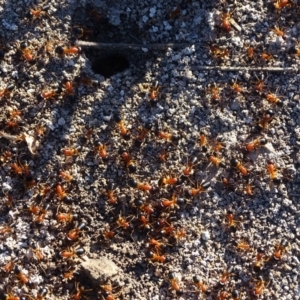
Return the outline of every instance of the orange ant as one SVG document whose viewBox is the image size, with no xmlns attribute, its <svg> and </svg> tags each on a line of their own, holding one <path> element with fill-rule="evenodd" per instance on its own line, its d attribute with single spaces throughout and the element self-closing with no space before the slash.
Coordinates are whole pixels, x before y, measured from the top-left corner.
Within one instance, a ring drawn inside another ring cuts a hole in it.
<svg viewBox="0 0 300 300">
<path fill-rule="evenodd" d="M 119 128 L 121 136 L 126 140 L 129 140 L 130 138 L 130 134 L 129 130 L 125 127 L 124 122 L 122 119 L 120 114 L 118 113 L 116 113 L 113 117 L 114 120 L 117 124 Z"/>
<path fill-rule="evenodd" d="M 81 74 L 75 77 L 74 81 L 79 84 L 84 84 L 82 85 L 90 86 L 94 88 L 97 88 L 99 84 L 100 83 L 96 80 L 93 80 L 88 77 L 86 73 L 81 73 Z"/>
<path fill-rule="evenodd" d="M 173 208 L 178 207 L 185 204 L 185 199 L 183 198 L 178 198 L 173 194 L 170 200 L 165 198 L 164 197 L 160 203 L 160 206 L 164 208 Z"/>
<path fill-rule="evenodd" d="M 262 295 L 266 287 L 265 281 L 263 280 L 261 276 L 260 276 L 258 280 L 256 280 L 256 283 L 253 289 L 252 288 L 252 292 L 253 296 L 258 297 Z"/>
<path fill-rule="evenodd" d="M 252 187 L 250 183 L 246 183 L 245 188 L 244 190 L 247 195 L 251 196 L 255 195 L 254 194 Z"/>
<path fill-rule="evenodd" d="M 278 173 L 275 165 L 272 161 L 268 160 L 267 163 L 267 170 L 269 174 L 270 178 L 275 184 L 279 184 L 280 183 L 280 179 L 278 177 Z"/>
<path fill-rule="evenodd" d="M 2 270 L 6 273 L 10 273 L 12 270 L 14 268 L 16 259 L 14 260 L 11 259 L 10 262 L 5 265 L 6 266 L 1 267 Z"/>
<path fill-rule="evenodd" d="M 192 277 L 194 285 L 198 288 L 196 289 L 198 289 L 203 293 L 207 295 L 208 295 L 212 292 L 211 291 L 206 285 L 202 283 L 199 276 L 196 275 Z"/>
<path fill-rule="evenodd" d="M 207 152 L 206 156 L 211 163 L 217 167 L 226 168 L 226 164 L 219 158 L 216 156 L 212 155 L 208 153 Z"/>
<path fill-rule="evenodd" d="M 96 148 L 96 153 L 101 157 L 103 161 L 107 161 L 109 157 L 108 153 L 107 152 L 107 144 L 103 144 L 99 143 L 99 144 Z"/>
<path fill-rule="evenodd" d="M 57 184 L 55 188 L 55 191 L 59 199 L 59 200 L 63 201 L 61 200 L 67 200 L 68 202 L 69 198 L 67 194 L 61 185 Z"/>
<path fill-rule="evenodd" d="M 193 174 L 193 169 L 197 164 L 197 159 L 195 156 L 191 162 L 187 162 L 187 164 L 184 168 L 182 172 L 184 176 L 188 176 Z"/>
<path fill-rule="evenodd" d="M 220 91 L 220 89 L 218 85 L 214 83 L 208 88 L 208 90 L 211 96 L 211 99 L 215 102 L 217 102 L 221 100 Z"/>
<path fill-rule="evenodd" d="M 234 232 L 235 232 L 238 226 L 238 223 L 241 221 L 237 221 L 234 217 L 233 212 L 230 210 L 228 210 L 226 216 L 225 215 L 226 219 L 226 224 L 231 231 Z"/>
<path fill-rule="evenodd" d="M 238 94 L 245 92 L 244 91 L 243 87 L 239 84 L 235 81 L 237 80 L 233 80 L 232 83 L 231 87 L 230 87 L 232 91 L 236 92 Z"/>
<path fill-rule="evenodd" d="M 232 158 L 230 162 L 231 166 L 238 169 L 243 176 L 247 176 L 248 175 L 248 171 L 246 167 L 242 165 L 242 163 L 236 159 L 234 158 Z"/>
<path fill-rule="evenodd" d="M 279 97 L 275 94 L 273 93 L 269 93 L 265 95 L 265 97 L 269 103 L 278 105 L 279 106 L 283 106 L 283 104 Z"/>
<path fill-rule="evenodd" d="M 257 123 L 257 129 L 261 131 L 262 130 L 264 130 L 268 128 L 268 126 L 274 118 L 274 114 L 273 110 L 266 110 L 268 111 L 264 112 L 262 117 Z"/>
<path fill-rule="evenodd" d="M 49 206 L 49 204 L 48 204 L 45 209 L 41 209 L 39 213 L 34 219 L 33 221 L 39 224 L 42 224 L 44 221 L 46 217 Z"/>
<path fill-rule="evenodd" d="M 175 291 L 177 296 L 181 296 L 183 294 L 183 290 L 180 287 L 179 281 L 178 278 L 176 278 L 175 274 L 172 272 L 170 272 L 168 276 L 168 279 L 172 289 Z"/>
<path fill-rule="evenodd" d="M 250 249 L 250 245 L 247 243 L 243 241 L 236 242 L 238 241 L 233 241 L 234 247 L 238 250 L 245 251 L 249 251 Z"/>
<path fill-rule="evenodd" d="M 59 176 L 63 179 L 68 182 L 71 182 L 73 180 L 73 176 L 67 171 L 60 171 Z"/>
<path fill-rule="evenodd" d="M 36 19 L 46 16 L 50 18 L 52 17 L 46 12 L 46 11 L 41 8 L 36 8 L 34 9 L 29 9 L 31 10 L 27 13 L 26 14 L 26 18 L 30 19 L 28 20 Z"/>
<path fill-rule="evenodd" d="M 75 249 L 73 248 L 70 248 L 63 250 L 60 252 L 59 253 L 60 257 L 64 258 L 62 259 L 67 259 L 71 258 L 75 256 L 79 256 L 85 253 L 85 250 L 82 248 Z"/>
<path fill-rule="evenodd" d="M 112 204 L 116 204 L 118 200 L 117 199 L 114 194 L 113 184 L 111 183 L 109 183 L 106 189 L 106 192 L 104 193 L 108 198 L 108 203 L 114 205 Z"/>
<path fill-rule="evenodd" d="M 128 183 L 130 187 L 138 189 L 144 191 L 149 192 L 154 188 L 148 184 L 138 182 L 137 180 L 131 177 L 128 179 Z"/>
<path fill-rule="evenodd" d="M 15 295 L 10 292 L 8 293 L 0 293 L 0 298 L 6 300 L 20 300 L 20 297 L 19 297 Z"/>
<path fill-rule="evenodd" d="M 130 229 L 132 226 L 125 218 L 120 215 L 119 216 L 116 222 L 116 223 L 118 226 L 117 228 L 121 227 L 125 229 Z"/>
<path fill-rule="evenodd" d="M 135 142 L 137 146 L 141 146 L 141 145 L 145 139 L 145 138 L 147 134 L 151 129 L 153 125 L 151 122 L 146 122 L 143 128 L 139 130 L 139 134 L 136 138 Z"/>
<path fill-rule="evenodd" d="M 226 58 L 227 57 L 229 57 L 229 50 L 227 49 L 221 48 L 216 45 L 210 45 L 209 48 L 210 51 L 212 56 L 216 59 L 217 58 L 222 59 L 222 60 Z"/>
<path fill-rule="evenodd" d="M 221 28 L 222 28 L 226 31 L 228 32 L 232 30 L 232 28 L 231 26 L 234 21 L 235 24 L 235 22 L 231 17 L 231 16 L 234 12 L 234 11 L 230 13 L 228 9 L 227 9 L 223 11 L 221 15 Z"/>
<path fill-rule="evenodd" d="M 207 148 L 208 142 L 208 140 L 206 135 L 202 130 L 200 133 L 199 142 L 201 149 L 203 152 L 207 152 L 208 150 L 208 146 Z"/>
<path fill-rule="evenodd" d="M 73 241 L 78 239 L 79 235 L 82 230 L 86 225 L 85 223 L 81 223 L 80 225 L 72 229 L 68 232 L 66 236 L 68 240 Z"/>
<path fill-rule="evenodd" d="M 17 50 L 17 54 L 19 54 L 27 61 L 32 65 L 36 63 L 36 59 L 34 59 L 34 57 L 32 53 L 31 49 L 29 49 L 27 42 L 23 42 L 20 44 L 20 48 Z"/>
<path fill-rule="evenodd" d="M 152 237 L 149 241 L 149 245 L 155 248 L 156 251 L 160 251 L 166 247 L 166 243 L 160 241 L 153 238 Z"/>
<path fill-rule="evenodd" d="M 274 29 L 271 30 L 278 36 L 283 37 L 285 34 L 283 30 L 282 30 L 277 26 L 275 26 Z"/>
<path fill-rule="evenodd" d="M 260 56 L 262 60 L 266 61 L 270 61 L 270 60 L 274 59 L 273 55 L 266 53 L 268 52 L 262 52 Z"/>
<path fill-rule="evenodd" d="M 64 213 L 58 212 L 56 216 L 58 222 L 66 222 L 71 223 L 72 221 L 77 220 L 78 216 L 77 214 Z"/>
<path fill-rule="evenodd" d="M 123 148 L 122 147 L 119 151 L 119 153 L 121 156 L 121 157 L 125 163 L 127 168 L 128 168 L 129 173 L 135 173 L 136 171 L 136 166 L 133 161 L 130 154 Z"/>
<path fill-rule="evenodd" d="M 222 274 L 220 279 L 219 282 L 221 285 L 225 285 L 229 278 L 230 276 L 231 278 L 233 269 L 231 266 L 229 269 L 223 272 L 223 274 Z"/>
<path fill-rule="evenodd" d="M 68 272 L 64 272 L 63 274 L 63 278 L 68 280 L 73 278 L 75 276 L 73 275 L 78 275 L 78 273 L 74 270 L 68 270 Z"/>
<path fill-rule="evenodd" d="M 75 300 L 80 300 L 82 296 L 85 297 L 83 298 L 89 299 L 82 295 L 84 294 L 82 293 L 88 292 L 86 291 L 91 291 L 91 289 L 88 290 L 84 288 L 85 287 L 79 285 L 79 283 L 75 283 L 75 285 L 76 293 L 72 295 L 72 299 Z"/>
<path fill-rule="evenodd" d="M 179 141 L 180 137 L 179 135 L 170 133 L 169 132 L 165 132 L 158 130 L 157 131 L 156 129 L 155 134 L 159 139 L 162 139 L 168 141 L 173 142 L 175 143 Z"/>
<path fill-rule="evenodd" d="M 22 284 L 26 284 L 29 283 L 29 278 L 25 275 L 20 266 L 16 266 L 15 269 L 15 273 L 17 277 Z"/>
<path fill-rule="evenodd" d="M 275 246 L 275 251 L 274 249 L 273 257 L 275 260 L 279 260 L 282 259 L 282 256 L 287 250 L 288 243 L 287 240 L 282 240 L 280 243 Z"/>
<path fill-rule="evenodd" d="M 13 227 L 15 224 L 13 223 L 9 225 L 6 225 L 0 228 L 0 233 L 2 237 L 5 236 L 5 235 L 13 232 Z"/>
<path fill-rule="evenodd" d="M 142 224 L 138 227 L 141 227 L 145 229 L 146 231 L 150 231 L 151 229 L 151 224 L 149 222 L 149 217 L 147 217 L 144 213 L 140 212 L 138 215 L 138 219 L 141 223 Z"/>
<path fill-rule="evenodd" d="M 178 178 L 176 177 L 171 176 L 167 176 L 165 177 L 161 177 L 158 182 L 158 185 L 161 187 L 165 185 L 176 185 L 178 182 Z"/>
<path fill-rule="evenodd" d="M 66 156 L 77 156 L 79 154 L 79 150 L 76 148 L 65 148 L 61 150 L 62 154 Z"/>
<path fill-rule="evenodd" d="M 275 9 L 279 11 L 285 7 L 291 6 L 293 4 L 289 1 L 291 0 L 276 0 L 276 2 L 274 4 Z"/>
<path fill-rule="evenodd" d="M 258 138 L 254 140 L 253 140 L 248 143 L 247 143 L 245 147 L 248 152 L 250 152 L 256 150 L 258 147 L 266 145 L 268 141 L 266 140 L 268 139 L 262 138 Z"/>
<path fill-rule="evenodd" d="M 169 261 L 169 258 L 165 255 L 160 255 L 156 253 L 150 251 L 147 253 L 147 257 L 153 262 L 165 263 Z"/>
<path fill-rule="evenodd" d="M 202 182 L 198 187 L 198 183 L 195 188 L 191 188 L 188 192 L 189 195 L 193 197 L 194 197 L 203 192 L 207 192 L 206 191 L 210 186 L 210 182 L 206 181 L 208 182 Z"/>
<path fill-rule="evenodd" d="M 249 60 L 254 60 L 252 61 L 256 62 L 255 47 L 251 46 L 250 46 L 246 48 L 246 53 Z"/>
<path fill-rule="evenodd" d="M 228 299 L 229 294 L 225 291 L 221 291 L 219 292 L 217 297 L 219 297 L 216 299 L 220 300 L 224 300 Z"/>
<path fill-rule="evenodd" d="M 57 53 L 59 55 L 76 55 L 80 53 L 81 52 L 81 48 L 76 46 L 66 47 L 61 46 L 57 46 L 55 49 L 55 53 Z"/>
<path fill-rule="evenodd" d="M 269 258 L 265 256 L 265 252 L 262 248 L 258 248 L 257 251 L 256 258 L 253 264 L 253 269 L 256 273 L 260 272 L 265 262 L 269 260 Z"/>
<path fill-rule="evenodd" d="M 32 250 L 37 259 L 38 260 L 40 261 L 44 259 L 44 255 L 39 247 L 35 244 L 34 243 L 31 247 Z"/>
<path fill-rule="evenodd" d="M 165 148 L 162 152 L 157 155 L 157 159 L 158 158 L 160 162 L 164 162 L 168 159 L 169 153 Z"/>
<path fill-rule="evenodd" d="M 151 101 L 153 101 L 157 100 L 158 96 L 159 96 L 159 91 L 161 87 L 159 85 L 158 87 L 158 82 L 156 82 L 156 84 L 150 87 L 148 96 Z"/>
</svg>

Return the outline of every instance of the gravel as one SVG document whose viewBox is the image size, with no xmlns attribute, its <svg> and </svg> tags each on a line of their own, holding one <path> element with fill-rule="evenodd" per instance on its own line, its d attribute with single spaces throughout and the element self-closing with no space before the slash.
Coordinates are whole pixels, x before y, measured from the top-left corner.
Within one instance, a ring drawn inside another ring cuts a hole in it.
<svg viewBox="0 0 300 300">
<path fill-rule="evenodd" d="M 50 0 L 45 3 L 21 0 L 8 1 L 0 0 L 0 99 L 2 108 L 0 112 L 0 208 L 0 261 L 1 273 L 0 292 L 26 299 L 71 299 L 77 293 L 88 299 L 103 299 L 111 294 L 117 299 L 234 299 L 235 291 L 239 291 L 239 299 L 298 299 L 300 294 L 299 261 L 300 234 L 299 229 L 299 135 L 300 129 L 299 106 L 299 72 L 300 46 L 299 1 L 295 0 L 281 9 L 274 9 L 283 1 L 162 1 L 158 0 L 132 1 L 58 1 Z M 262 289 L 259 295 L 253 296 L 254 289 Z M 192 279 L 196 275 L 200 278 L 198 284 Z M 78 51 L 77 44 L 82 45 L 82 51 Z M 183 295 L 175 295 L 182 288 Z"/>
</svg>

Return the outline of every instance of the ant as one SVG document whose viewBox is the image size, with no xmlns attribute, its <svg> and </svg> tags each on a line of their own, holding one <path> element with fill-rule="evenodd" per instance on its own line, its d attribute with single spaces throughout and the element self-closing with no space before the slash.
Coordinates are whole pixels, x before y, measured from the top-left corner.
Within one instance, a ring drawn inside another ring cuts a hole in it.
<svg viewBox="0 0 300 300">
<path fill-rule="evenodd" d="M 85 38 L 94 36 L 95 33 L 94 32 L 92 29 L 84 27 L 74 26 L 72 30 L 72 32 L 74 35 L 76 39 Z"/>
<path fill-rule="evenodd" d="M 271 123 L 274 118 L 274 111 L 272 110 L 268 110 L 264 112 L 262 117 L 257 123 L 257 129 L 260 131 L 267 129 L 269 124 Z"/>
<path fill-rule="evenodd" d="M 38 7 L 38 8 L 33 9 L 29 9 L 31 10 L 25 15 L 27 19 L 32 20 L 32 19 L 36 19 L 46 16 L 50 18 L 52 17 L 45 11 L 45 6 L 43 9 Z"/>
<path fill-rule="evenodd" d="M 172 289 L 175 291 L 177 296 L 179 296 L 183 295 L 183 291 L 180 287 L 179 281 L 177 277 L 176 279 L 175 273 L 171 272 L 170 272 L 168 276 L 168 279 Z"/>
<path fill-rule="evenodd" d="M 281 107 L 283 106 L 283 103 L 276 94 L 272 93 L 269 93 L 265 95 L 265 97 L 269 103 L 277 105 Z"/>
<path fill-rule="evenodd" d="M 80 225 L 72 229 L 68 232 L 66 236 L 69 241 L 72 241 L 77 240 L 81 231 L 86 225 L 85 223 L 81 223 Z"/>
<path fill-rule="evenodd" d="M 176 185 L 178 182 L 178 178 L 176 177 L 171 176 L 167 176 L 165 177 L 161 177 L 158 182 L 158 185 L 161 187 L 165 185 Z"/>
<path fill-rule="evenodd" d="M 270 160 L 268 160 L 267 163 L 267 170 L 269 174 L 270 178 L 275 184 L 279 184 L 280 183 L 280 179 L 278 178 L 278 174 L 275 164 Z"/>
<path fill-rule="evenodd" d="M 276 2 L 274 4 L 274 8 L 279 11 L 285 7 L 289 7 L 293 4 L 289 1 L 291 0 L 276 0 Z"/>
<path fill-rule="evenodd" d="M 234 217 L 233 212 L 230 210 L 228 210 L 226 216 L 225 215 L 226 219 L 226 224 L 228 227 L 232 232 L 236 232 L 238 225 L 238 223 L 241 221 L 237 221 Z"/>
<path fill-rule="evenodd" d="M 104 162 L 107 162 L 109 158 L 109 155 L 107 151 L 107 144 L 103 144 L 99 143 L 100 144 L 96 146 L 95 152 L 101 157 Z"/>
<path fill-rule="evenodd" d="M 6 293 L 0 293 L 0 299 L 7 300 L 20 300 L 20 297 L 19 297 L 15 295 L 10 292 Z"/>
<path fill-rule="evenodd" d="M 209 46 L 209 49 L 213 58 L 217 59 L 218 58 L 222 60 L 223 60 L 227 57 L 229 57 L 229 50 L 225 48 L 221 48 L 216 45 L 213 45 L 213 44 Z M 218 92 L 218 90 L 215 90 L 215 92 Z"/>
<path fill-rule="evenodd" d="M 277 36 L 284 37 L 285 34 L 284 31 L 277 26 L 275 26 L 273 30 L 272 28 L 272 30 Z"/>
<path fill-rule="evenodd" d="M 122 119 L 120 114 L 118 113 L 116 113 L 113 117 L 114 120 L 117 124 L 119 128 L 121 136 L 125 139 L 123 140 L 129 140 L 130 138 L 130 134 L 129 130 L 125 127 L 124 122 Z"/>
<path fill-rule="evenodd" d="M 44 208 L 46 209 L 41 209 L 39 213 L 34 219 L 33 221 L 39 224 L 42 224 L 43 223 L 45 219 L 49 208 L 49 204 Z"/>
<path fill-rule="evenodd" d="M 203 192 L 207 192 L 206 191 L 210 186 L 210 182 L 206 181 L 208 182 L 202 182 L 199 187 L 198 184 L 197 184 L 195 188 L 191 188 L 188 192 L 189 195 L 193 197 L 194 197 Z"/>
<path fill-rule="evenodd" d="M 66 47 L 61 46 L 57 46 L 55 49 L 55 53 L 57 53 L 59 55 L 76 55 L 80 53 L 81 53 L 81 48 L 76 46 Z"/>
<path fill-rule="evenodd" d="M 85 253 L 85 250 L 82 248 L 75 249 L 73 248 L 68 248 L 59 252 L 59 256 L 64 259 L 68 259 L 73 257 L 75 256 L 79 256 Z"/>
<path fill-rule="evenodd" d="M 170 259 L 165 255 L 160 255 L 157 253 L 155 253 L 151 251 L 150 251 L 148 252 L 147 253 L 147 258 L 148 258 L 153 262 L 166 263 L 170 261 Z"/>
<path fill-rule="evenodd" d="M 137 180 L 131 177 L 128 179 L 128 183 L 130 187 L 138 189 L 144 191 L 149 192 L 153 190 L 153 187 L 146 183 L 141 183 L 137 181 Z"/>
<path fill-rule="evenodd" d="M 248 152 L 250 152 L 256 150 L 257 150 L 258 147 L 266 145 L 268 141 L 266 140 L 268 139 L 262 138 L 258 138 L 254 140 L 253 140 L 248 143 L 247 143 L 245 147 Z"/>
<path fill-rule="evenodd" d="M 136 171 L 136 166 L 133 161 L 130 154 L 123 148 L 122 147 L 119 151 L 119 153 L 121 157 L 125 163 L 127 168 L 128 168 L 129 173 L 135 173 Z"/>
<path fill-rule="evenodd" d="M 255 260 L 253 264 L 253 271 L 257 273 L 261 271 L 264 264 L 264 262 L 268 261 L 269 259 L 269 258 L 265 256 L 265 252 L 262 248 L 258 248 Z"/>
<path fill-rule="evenodd" d="M 235 22 L 231 17 L 231 16 L 234 12 L 234 11 L 230 13 L 228 9 L 226 9 L 222 12 L 221 17 L 221 28 L 228 32 L 232 30 L 232 28 L 231 26 L 233 22 Z"/>
<path fill-rule="evenodd" d="M 57 184 L 55 188 L 55 191 L 59 199 L 59 200 L 63 201 L 64 200 L 68 201 L 69 199 L 68 195 L 67 194 L 61 185 Z"/>
<path fill-rule="evenodd" d="M 0 268 L 6 273 L 9 274 L 11 272 L 15 265 L 15 262 L 18 260 L 16 259 L 12 259 L 4 266 Z"/>
<path fill-rule="evenodd" d="M 4 89 L 0 91 L 0 98 L 3 97 L 8 97 L 14 89 L 15 87 L 15 85 L 11 84 L 9 85 L 7 85 Z"/>
<path fill-rule="evenodd" d="M 82 295 L 84 294 L 82 293 L 88 292 L 86 291 L 91 291 L 91 289 L 88 290 L 84 288 L 85 287 L 79 285 L 79 283 L 75 283 L 75 285 L 76 293 L 72 295 L 72 299 L 75 300 L 80 300 L 82 296 L 85 297 L 83 298 L 89 299 Z"/>
<path fill-rule="evenodd" d="M 170 200 L 165 198 L 164 197 L 160 203 L 160 206 L 164 208 L 173 208 L 178 207 L 185 204 L 185 199 L 183 198 L 178 198 L 173 194 Z"/>
<path fill-rule="evenodd" d="M 64 213 L 58 212 L 56 216 L 58 222 L 66 222 L 71 223 L 73 221 L 78 219 L 78 215 L 76 214 Z"/>
<path fill-rule="evenodd" d="M 68 182 L 72 182 L 73 180 L 73 176 L 67 171 L 60 171 L 59 176 L 64 180 Z"/>
<path fill-rule="evenodd" d="M 233 157 L 230 161 L 231 166 L 238 169 L 243 176 L 247 176 L 248 175 L 248 171 L 246 167 L 242 165 L 242 163 L 238 160 L 234 158 Z"/>
<path fill-rule="evenodd" d="M 250 185 L 252 184 L 248 182 L 249 183 L 246 183 L 244 190 L 247 195 L 251 196 L 255 195 L 254 194 L 252 187 L 254 187 Z"/>
<path fill-rule="evenodd" d="M 244 90 L 242 86 L 241 85 L 237 83 L 237 78 L 236 80 L 232 80 L 232 84 L 230 88 L 232 88 L 230 89 L 238 94 L 240 94 L 244 92 Z"/>
<path fill-rule="evenodd" d="M 252 61 L 256 62 L 255 47 L 251 46 L 250 46 L 246 48 L 246 52 L 248 60 L 254 60 Z"/>
<path fill-rule="evenodd" d="M 118 226 L 117 228 L 121 227 L 125 229 L 131 229 L 132 227 L 132 226 L 125 218 L 120 215 L 119 216 L 116 222 L 116 223 Z"/>
<path fill-rule="evenodd" d="M 159 85 L 158 87 L 158 82 L 156 82 L 155 85 L 154 85 L 149 88 L 149 92 L 148 96 L 150 100 L 150 101 L 154 101 L 157 100 L 157 99 L 159 95 L 159 91 L 161 87 Z"/>
<path fill-rule="evenodd" d="M 226 168 L 226 164 L 219 158 L 215 156 L 208 153 L 207 152 L 206 156 L 210 162 L 216 166 L 217 167 Z"/>
<path fill-rule="evenodd" d="M 186 166 L 184 168 L 182 172 L 184 176 L 188 176 L 193 174 L 194 170 L 193 169 L 197 164 L 197 159 L 195 156 L 190 162 L 188 161 Z"/>
<path fill-rule="evenodd" d="M 215 83 L 213 83 L 210 87 L 209 85 L 208 92 L 210 93 L 211 97 L 211 99 L 215 102 L 219 102 L 221 99 L 220 93 L 220 89 L 218 85 Z"/>
<path fill-rule="evenodd" d="M 264 61 L 270 61 L 274 59 L 273 55 L 266 53 L 268 52 L 263 52 L 262 54 L 261 52 L 260 58 Z"/>
<path fill-rule="evenodd" d="M 79 154 L 79 150 L 76 148 L 65 148 L 61 150 L 62 154 L 66 156 L 77 156 Z"/>
<path fill-rule="evenodd" d="M 170 133 L 169 132 L 165 132 L 158 130 L 156 130 L 155 135 L 160 139 L 166 140 L 171 142 L 175 143 L 179 141 L 180 137 L 179 135 Z"/>
<path fill-rule="evenodd" d="M 264 280 L 263 280 L 261 276 L 260 275 L 258 280 L 256 280 L 255 279 L 256 283 L 253 289 L 252 288 L 252 292 L 253 296 L 258 297 L 262 295 L 266 287 L 267 287 Z"/>
<path fill-rule="evenodd" d="M 93 87 L 93 88 L 97 88 L 99 86 L 99 82 L 97 80 L 93 80 L 88 77 L 86 73 L 81 73 L 80 75 L 76 76 L 74 80 L 77 84 L 81 84 Z"/>
<path fill-rule="evenodd" d="M 234 241 L 233 242 L 234 247 L 238 250 L 245 251 L 249 251 L 250 249 L 250 245 L 247 243 L 243 241 L 238 241 L 240 242 Z"/>
<path fill-rule="evenodd" d="M 108 200 L 108 203 L 113 205 L 117 203 L 118 199 L 115 197 L 114 192 L 115 190 L 113 188 L 113 184 L 111 183 L 109 183 L 106 189 L 106 192 L 103 193 L 107 196 Z"/>
<path fill-rule="evenodd" d="M 193 281 L 193 282 L 196 287 L 203 293 L 207 295 L 208 295 L 212 292 L 211 291 L 206 285 L 202 283 L 199 276 L 196 275 L 192 277 Z"/>
<path fill-rule="evenodd" d="M 22 57 L 27 61 L 30 63 L 28 64 L 34 65 L 36 63 L 36 59 L 34 59 L 34 55 L 33 55 L 31 50 L 28 45 L 27 42 L 23 42 L 20 44 L 20 48 L 17 50 L 17 54 Z"/>
<path fill-rule="evenodd" d="M 206 135 L 202 130 L 200 133 L 199 142 L 201 149 L 203 152 L 207 152 L 208 150 L 208 140 Z"/>
<path fill-rule="evenodd" d="M 149 244 L 152 248 L 153 246 L 156 251 L 160 251 L 164 249 L 165 249 L 167 244 L 158 240 L 157 240 L 153 238 L 152 237 L 149 241 Z"/>
<path fill-rule="evenodd" d="M 142 228 L 147 231 L 151 231 L 152 227 L 150 223 L 149 222 L 149 217 L 147 217 L 144 213 L 140 212 L 139 211 L 138 218 L 138 219 L 141 223 L 142 224 L 138 227 L 142 227 Z"/>
<path fill-rule="evenodd" d="M 15 269 L 14 270 L 17 277 L 22 284 L 26 284 L 29 283 L 29 279 L 24 273 L 23 271 L 22 273 L 22 268 L 19 266 L 15 266 Z"/>
<path fill-rule="evenodd" d="M 141 145 L 145 139 L 145 138 L 147 134 L 151 129 L 153 125 L 151 122 L 146 122 L 143 128 L 138 130 L 139 131 L 139 135 L 136 138 L 135 142 L 137 146 L 141 146 Z"/>
<path fill-rule="evenodd" d="M 225 285 L 229 278 L 230 276 L 231 278 L 233 269 L 231 266 L 228 270 L 224 271 L 222 275 L 221 276 L 220 281 L 219 279 L 219 284 L 224 285 Z"/>
<path fill-rule="evenodd" d="M 275 246 L 275 251 L 274 249 L 273 257 L 275 260 L 279 260 L 282 259 L 282 255 L 287 251 L 288 244 L 287 240 L 283 239 L 280 243 Z"/>
</svg>

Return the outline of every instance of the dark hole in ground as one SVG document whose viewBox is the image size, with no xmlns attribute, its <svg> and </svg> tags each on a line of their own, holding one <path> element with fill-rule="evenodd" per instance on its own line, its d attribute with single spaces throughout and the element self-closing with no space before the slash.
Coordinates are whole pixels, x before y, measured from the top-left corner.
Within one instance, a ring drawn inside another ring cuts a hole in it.
<svg viewBox="0 0 300 300">
<path fill-rule="evenodd" d="M 92 66 L 93 73 L 100 74 L 106 78 L 108 78 L 125 70 L 129 68 L 130 65 L 128 60 L 124 55 L 118 54 L 110 54 L 96 57 L 98 56 L 89 57 L 91 56 L 87 52 L 86 54 L 89 59 L 90 59 Z"/>
</svg>

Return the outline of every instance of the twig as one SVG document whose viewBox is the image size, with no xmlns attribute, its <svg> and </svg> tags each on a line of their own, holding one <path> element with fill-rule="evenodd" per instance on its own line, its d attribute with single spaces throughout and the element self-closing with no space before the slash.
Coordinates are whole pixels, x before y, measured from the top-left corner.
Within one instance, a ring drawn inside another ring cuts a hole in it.
<svg viewBox="0 0 300 300">
<path fill-rule="evenodd" d="M 137 44 L 115 43 L 100 43 L 78 40 L 78 46 L 85 48 L 91 48 L 103 50 L 123 49 L 140 50 L 146 49 L 153 50 L 165 50 L 168 48 L 174 48 L 172 49 L 190 47 L 191 45 L 198 46 L 202 46 L 202 44 L 177 43 L 155 44 Z M 228 72 L 234 71 L 263 72 L 296 72 L 299 70 L 295 67 L 273 67 L 269 66 L 261 67 L 232 66 L 207 66 L 199 65 L 197 66 L 191 66 L 191 70 L 218 70 Z"/>
</svg>

